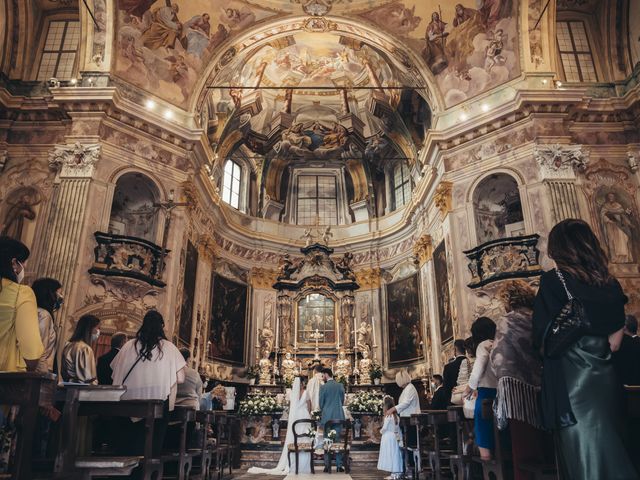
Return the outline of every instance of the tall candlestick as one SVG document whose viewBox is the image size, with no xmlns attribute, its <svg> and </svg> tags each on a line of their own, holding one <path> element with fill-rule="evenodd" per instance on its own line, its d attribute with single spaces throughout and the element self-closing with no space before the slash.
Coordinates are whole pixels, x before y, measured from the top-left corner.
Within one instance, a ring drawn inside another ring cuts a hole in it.
<svg viewBox="0 0 640 480">
<path fill-rule="evenodd" d="M 371 321 L 372 333 L 373 345 L 374 347 L 377 346 L 376 339 L 376 335 L 375 330 L 376 332 L 375 325 L 375 318 L 376 317 L 372 316 Z"/>
</svg>

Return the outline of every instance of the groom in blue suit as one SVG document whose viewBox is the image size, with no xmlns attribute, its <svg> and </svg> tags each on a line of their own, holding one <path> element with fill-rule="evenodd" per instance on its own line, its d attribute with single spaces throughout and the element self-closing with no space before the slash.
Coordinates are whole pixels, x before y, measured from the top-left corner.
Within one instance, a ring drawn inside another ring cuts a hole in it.
<svg viewBox="0 0 640 480">
<path fill-rule="evenodd" d="M 323 427 L 325 437 L 328 433 L 324 425 L 330 420 L 345 420 L 343 407 L 345 395 L 344 386 L 340 383 L 335 381 L 333 377 L 333 373 L 331 369 L 327 368 L 323 370 L 323 379 L 325 383 L 320 387 L 319 398 L 319 405 L 322 414 L 320 423 Z M 342 454 L 336 454 L 336 465 L 337 471 L 344 471 L 342 464 Z M 325 466 L 324 472 L 329 472 L 331 467 L 329 457 L 325 452 L 324 458 Z M 337 434 L 335 442 L 339 442 L 340 432 L 340 428 L 335 428 Z"/>
</svg>

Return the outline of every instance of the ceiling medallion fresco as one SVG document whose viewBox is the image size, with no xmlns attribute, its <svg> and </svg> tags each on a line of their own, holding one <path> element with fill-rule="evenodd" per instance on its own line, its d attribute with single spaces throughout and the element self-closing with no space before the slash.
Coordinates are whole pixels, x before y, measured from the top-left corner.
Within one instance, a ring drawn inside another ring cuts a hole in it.
<svg viewBox="0 0 640 480">
<path fill-rule="evenodd" d="M 268 29 L 230 50 L 232 39 L 260 24 L 268 25 L 269 21 L 281 20 L 283 14 L 310 15 L 307 20 L 293 22 L 299 30 L 310 32 L 329 32 L 336 29 L 348 29 L 323 15 L 342 16 L 381 28 L 398 39 L 422 58 L 435 77 L 446 107 L 454 105 L 514 78 L 520 74 L 518 44 L 517 3 L 512 0 L 463 0 L 459 3 L 439 3 L 432 0 L 398 1 L 391 2 L 368 0 L 291 0 L 251 2 L 236 0 L 225 3 L 224 7 L 210 0 L 117 0 L 117 36 L 115 72 L 120 77 L 181 107 L 186 107 L 198 81 L 211 59 L 223 48 L 227 52 L 241 52 L 253 38 L 258 41 L 266 36 L 278 35 L 280 29 Z"/>
</svg>

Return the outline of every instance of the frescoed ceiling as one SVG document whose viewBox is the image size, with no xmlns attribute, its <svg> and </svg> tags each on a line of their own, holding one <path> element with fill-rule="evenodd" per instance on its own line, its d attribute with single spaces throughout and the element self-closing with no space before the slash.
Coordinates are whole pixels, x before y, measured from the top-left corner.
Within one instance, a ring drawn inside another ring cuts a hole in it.
<svg viewBox="0 0 640 480">
<path fill-rule="evenodd" d="M 212 0 L 117 0 L 117 28 L 114 72 L 117 76 L 182 108 L 187 108 L 193 95 L 199 94 L 195 86 L 214 58 L 234 51 L 234 43 L 245 41 L 241 38 L 248 32 L 256 32 L 251 38 L 263 40 L 272 34 L 280 47 L 261 55 L 274 55 L 264 75 L 265 86 L 282 81 L 318 86 L 315 82 L 333 83 L 342 81 L 356 85 L 366 77 L 356 69 L 363 57 L 357 50 L 340 43 L 341 37 L 328 38 L 332 22 L 348 21 L 351 29 L 356 29 L 353 22 L 382 33 L 400 50 L 411 51 L 420 64 L 416 67 L 423 70 L 445 107 L 452 106 L 519 76 L 520 72 L 518 45 L 517 2 L 513 0 L 462 0 L 458 3 L 428 0 L 385 1 L 363 0 L 284 0 L 248 1 L 234 0 L 222 3 Z M 289 15 L 300 32 L 289 32 L 294 41 L 284 49 L 271 26 Z M 291 73 L 284 73 L 291 65 Z M 306 16 L 310 21 L 299 21 Z"/>
</svg>

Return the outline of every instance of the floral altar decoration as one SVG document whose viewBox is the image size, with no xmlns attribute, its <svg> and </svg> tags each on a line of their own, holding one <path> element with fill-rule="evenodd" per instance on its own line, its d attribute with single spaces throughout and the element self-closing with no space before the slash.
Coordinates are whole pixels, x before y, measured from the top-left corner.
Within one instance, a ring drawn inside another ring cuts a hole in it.
<svg viewBox="0 0 640 480">
<path fill-rule="evenodd" d="M 246 399 L 241 401 L 239 406 L 238 413 L 239 415 L 244 417 L 269 415 L 282 412 L 282 407 L 278 402 L 275 396 L 263 394 L 251 395 Z"/>
<path fill-rule="evenodd" d="M 353 393 L 350 397 L 347 404 L 348 408 L 351 413 L 364 413 L 378 415 L 382 415 L 383 411 L 383 396 L 380 392 L 364 391 Z"/>
</svg>

